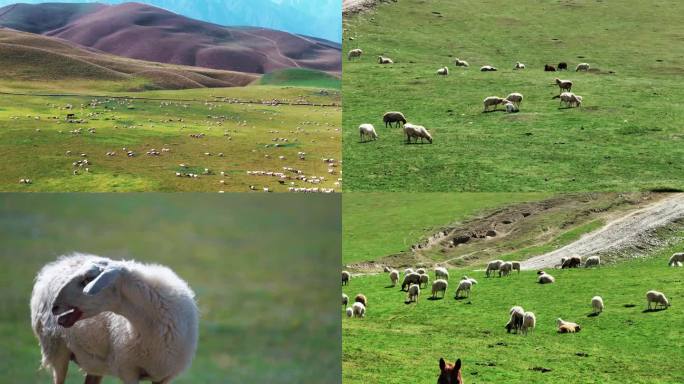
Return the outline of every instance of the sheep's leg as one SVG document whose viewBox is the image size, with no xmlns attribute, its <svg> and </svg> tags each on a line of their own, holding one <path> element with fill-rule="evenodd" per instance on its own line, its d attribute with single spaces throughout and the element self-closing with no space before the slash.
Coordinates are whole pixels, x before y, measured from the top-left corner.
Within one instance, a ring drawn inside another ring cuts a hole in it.
<svg viewBox="0 0 684 384">
<path fill-rule="evenodd" d="M 68 372 L 68 367 L 71 357 L 71 353 L 67 348 L 63 348 L 58 355 L 51 359 L 50 364 L 52 366 L 53 380 L 53 384 L 64 384 L 66 380 L 67 370 Z"/>
<path fill-rule="evenodd" d="M 100 376 L 86 375 L 85 381 L 84 384 L 100 384 L 102 380 L 102 376 Z"/>
</svg>

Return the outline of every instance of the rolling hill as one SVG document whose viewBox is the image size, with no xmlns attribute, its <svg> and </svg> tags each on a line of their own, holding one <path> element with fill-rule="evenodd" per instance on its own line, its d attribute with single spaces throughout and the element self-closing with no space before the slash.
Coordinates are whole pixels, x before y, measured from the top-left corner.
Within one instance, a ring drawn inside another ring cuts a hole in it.
<svg viewBox="0 0 684 384">
<path fill-rule="evenodd" d="M 126 3 L 118 5 L 45 3 L 36 5 L 24 4 L 15 4 L 0 8 L 0 26 L 26 32 L 64 39 L 80 45 L 124 57 L 156 62 L 260 74 L 286 68 L 298 67 L 337 73 L 341 71 L 340 45 L 329 41 L 270 29 L 249 27 L 226 27 L 193 19 L 151 6 L 137 3 Z"/>
</svg>

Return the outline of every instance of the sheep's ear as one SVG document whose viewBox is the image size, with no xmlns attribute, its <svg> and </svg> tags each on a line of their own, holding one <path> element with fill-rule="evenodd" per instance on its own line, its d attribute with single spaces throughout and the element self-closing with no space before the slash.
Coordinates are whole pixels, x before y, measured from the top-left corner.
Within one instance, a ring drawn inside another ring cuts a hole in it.
<svg viewBox="0 0 684 384">
<path fill-rule="evenodd" d="M 107 268 L 97 277 L 92 281 L 83 289 L 83 293 L 87 295 L 95 295 L 104 289 L 112 285 L 117 279 L 121 272 L 121 268 Z"/>
<path fill-rule="evenodd" d="M 460 358 L 456 360 L 454 368 L 455 371 L 459 371 L 461 367 L 461 360 Z"/>
<path fill-rule="evenodd" d="M 446 367 L 446 363 L 444 359 L 442 358 L 440 358 L 439 364 L 441 372 L 442 371 L 444 371 Z"/>
</svg>

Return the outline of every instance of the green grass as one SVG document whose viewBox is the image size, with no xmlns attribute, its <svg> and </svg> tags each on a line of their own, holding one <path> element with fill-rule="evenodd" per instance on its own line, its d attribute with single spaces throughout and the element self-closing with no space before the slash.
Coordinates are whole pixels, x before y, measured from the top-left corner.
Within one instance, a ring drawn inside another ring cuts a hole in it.
<svg viewBox="0 0 684 384">
<path fill-rule="evenodd" d="M 684 376 L 680 363 L 684 355 L 684 332 L 680 326 L 684 321 L 684 287 L 681 283 L 682 268 L 667 268 L 667 260 L 672 252 L 682 250 L 683 242 L 643 259 L 636 259 L 595 269 L 553 270 L 557 283 L 549 285 L 537 285 L 534 270 L 506 277 L 485 279 L 482 271 L 450 270 L 450 287 L 444 300 L 431 301 L 429 289 L 423 290 L 417 304 L 404 305 L 405 293 L 389 286 L 387 274 L 357 276 L 342 290 L 351 297 L 362 291 L 369 299 L 366 317 L 362 319 L 343 319 L 343 382 L 348 383 L 434 383 L 439 373 L 438 363 L 440 356 L 450 361 L 461 358 L 463 362 L 463 377 L 466 383 L 562 383 L 682 383 Z M 525 337 L 506 333 L 504 326 L 508 319 L 508 309 L 515 304 L 537 314 L 537 328 Z M 645 313 L 645 292 L 652 289 L 664 291 L 673 305 L 668 310 Z M 459 277 L 466 274 L 479 280 L 469 299 L 455 301 L 453 297 Z M 556 333 L 554 320 L 559 317 L 579 323 L 583 330 L 578 334 L 561 335 Z M 606 309 L 599 317 L 587 317 L 591 311 L 590 300 L 595 295 L 602 295 Z M 535 366 L 552 370 L 546 373 L 535 371 Z"/>
<path fill-rule="evenodd" d="M 50 374 L 39 370 L 40 349 L 31 329 L 28 305 L 34 278 L 41 266 L 61 254 L 78 251 L 168 265 L 187 281 L 196 293 L 201 314 L 198 350 L 191 369 L 174 382 L 181 383 L 330 383 L 339 381 L 340 363 L 340 321 L 335 309 L 340 296 L 337 280 L 340 257 L 339 196 L 313 196 L 224 194 L 4 194 L 0 199 L 0 291 L 0 337 L 4 341 L 0 353 L 0 375 L 15 383 L 50 383 Z M 83 382 L 76 366 L 71 364 L 68 383 Z M 306 275 L 306 284 L 292 283 L 292 275 Z M 112 384 L 120 381 L 109 378 L 104 383 Z"/>
<path fill-rule="evenodd" d="M 332 176 L 322 158 L 341 158 L 339 126 L 341 117 L 340 107 L 323 107 L 319 104 L 339 104 L 339 91 L 322 92 L 308 88 L 267 86 L 139 92 L 108 92 L 100 90 L 111 83 L 95 85 L 86 94 L 94 96 L 37 96 L 41 94 L 81 92 L 81 83 L 72 84 L 73 88 L 57 91 L 54 83 L 43 87 L 29 82 L 15 89 L 15 83 L 2 83 L 1 91 L 28 92 L 31 96 L 3 95 L 0 99 L 0 152 L 5 160 L 0 168 L 0 190 L 41 192 L 106 191 L 126 192 L 135 191 L 195 191 L 216 192 L 220 190 L 247 192 L 252 184 L 261 192 L 263 186 L 279 192 L 286 191 L 288 186 L 279 184 L 277 178 L 246 175 L 248 170 L 279 171 L 286 166 L 302 170 L 306 176 L 326 176 L 325 180 L 316 187 L 334 188 L 341 168 Z M 174 176 L 181 163 L 197 169 L 210 169 L 213 174 L 195 179 Z M 92 163 L 89 174 L 73 175 L 73 164 L 83 152 Z M 316 106 L 264 105 L 261 101 L 274 99 L 289 102 L 310 102 Z M 69 112 L 86 121 L 82 124 L 66 123 L 65 118 Z M 145 154 L 151 148 L 172 150 L 153 158 Z M 275 148 L 273 139 L 288 138 L 287 145 Z M 136 157 L 128 158 L 123 151 L 124 147 L 137 153 Z M 254 104 L 235 104 L 234 99 L 254 101 Z M 303 188 L 315 185 L 289 179 Z M 19 184 L 19 179 L 33 179 L 32 185 Z M 205 138 L 192 139 L 189 134 L 205 133 Z M 82 127 L 82 135 L 72 135 L 70 131 Z M 297 152 L 307 152 L 306 160 L 299 160 Z M 116 157 L 105 156 L 109 151 L 117 151 Z M 63 109 L 68 104 L 74 105 L 74 110 Z M 97 133 L 88 133 L 87 128 L 94 128 Z M 107 96 L 125 97 L 112 100 Z M 219 176 L 222 170 L 227 177 Z"/>
<path fill-rule="evenodd" d="M 581 0 L 552 2 L 533 0 L 503 8 L 494 0 L 457 2 L 438 0 L 427 2 L 383 2 L 373 11 L 347 18 L 344 49 L 362 48 L 365 56 L 344 63 L 343 155 L 346 163 L 345 190 L 352 191 L 574 191 L 631 191 L 666 187 L 684 189 L 682 171 L 684 110 L 677 101 L 684 98 L 684 59 L 676 50 L 684 37 L 680 27 L 684 3 L 672 0 L 654 4 L 631 0 L 618 3 Z M 403 111 L 409 121 L 426 126 L 435 138 L 432 145 L 405 145 L 401 129 L 384 128 L 382 113 L 391 110 Z M 520 114 L 482 113 L 482 99 L 494 95 L 505 96 L 514 91 L 525 95 Z M 551 99 L 559 90 L 552 84 L 555 77 L 574 80 L 573 91 L 585 98 L 582 108 L 558 109 L 558 100 Z M 562 60 L 572 66 L 585 61 L 601 72 L 577 73 L 573 71 L 550 73 L 541 70 L 546 62 L 555 65 Z M 358 124 L 373 123 L 381 139 L 359 144 Z M 381 54 L 394 58 L 395 65 L 378 65 L 375 58 Z M 471 67 L 465 70 L 452 65 L 455 57 L 469 61 Z M 487 64 L 499 67 L 499 72 L 479 73 L 479 66 Z M 446 65 L 451 69 L 448 78 L 435 75 L 436 69 Z M 527 70 L 512 71 L 515 61 L 525 62 Z"/>
<path fill-rule="evenodd" d="M 264 75 L 258 80 L 258 84 L 267 85 L 293 86 L 304 87 L 312 87 L 332 89 L 340 89 L 340 79 L 334 76 L 321 71 L 298 68 L 287 69 L 271 72 Z"/>
<path fill-rule="evenodd" d="M 343 264 L 379 259 L 389 254 L 407 250 L 410 246 L 444 225 L 463 220 L 484 210 L 517 202 L 540 200 L 549 195 L 538 193 L 434 193 L 414 194 L 398 193 L 345 193 L 343 197 Z"/>
</svg>

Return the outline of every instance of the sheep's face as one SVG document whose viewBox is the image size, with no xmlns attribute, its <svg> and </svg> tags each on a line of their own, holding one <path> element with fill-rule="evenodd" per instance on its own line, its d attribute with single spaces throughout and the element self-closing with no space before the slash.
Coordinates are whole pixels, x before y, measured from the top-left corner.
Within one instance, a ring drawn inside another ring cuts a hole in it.
<svg viewBox="0 0 684 384">
<path fill-rule="evenodd" d="M 68 328 L 74 325 L 77 321 L 94 316 L 104 311 L 111 310 L 117 294 L 116 282 L 121 271 L 118 267 L 109 265 L 105 262 L 89 264 L 80 269 L 59 291 L 52 307 L 52 314 L 58 317 L 58 323 L 62 326 Z"/>
<path fill-rule="evenodd" d="M 446 363 L 444 359 L 440 358 L 439 364 L 440 368 L 440 375 L 438 379 L 437 384 L 463 384 L 461 373 L 461 360 L 459 359 L 456 360 L 455 364 Z"/>
</svg>

